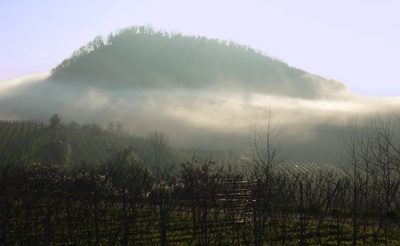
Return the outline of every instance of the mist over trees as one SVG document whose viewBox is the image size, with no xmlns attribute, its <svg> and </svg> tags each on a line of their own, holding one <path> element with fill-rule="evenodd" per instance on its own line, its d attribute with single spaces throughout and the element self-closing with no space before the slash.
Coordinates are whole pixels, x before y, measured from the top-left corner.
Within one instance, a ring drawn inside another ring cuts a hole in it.
<svg viewBox="0 0 400 246">
<path fill-rule="evenodd" d="M 263 245 L 398 244 L 400 227 L 400 165 L 399 118 L 392 110 L 400 107 L 397 99 L 374 99 L 352 95 L 344 84 L 307 73 L 249 47 L 232 42 L 158 31 L 148 27 L 129 27 L 104 37 L 98 36 L 55 67 L 48 78 L 0 86 L 0 221 L 1 243 L 5 245 L 48 244 L 129 245 Z"/>
<path fill-rule="evenodd" d="M 67 122 L 76 121 L 87 136 L 97 136 L 106 128 L 109 135 L 124 136 L 130 133 L 143 136 L 156 129 L 168 135 L 171 147 L 203 148 L 242 151 L 247 147 L 246 136 L 252 124 L 258 120 L 262 126 L 269 121 L 286 129 L 280 137 L 292 161 L 340 163 L 340 153 L 346 150 L 342 142 L 342 134 L 347 134 L 352 123 L 357 117 L 361 121 L 378 112 L 385 115 L 398 105 L 397 100 L 365 98 L 350 94 L 344 84 L 319 77 L 289 66 L 249 47 L 231 42 L 156 30 L 146 27 L 130 27 L 104 37 L 99 36 L 75 52 L 56 67 L 48 78 L 36 82 L 27 81 L 12 85 L 0 87 L 0 119 L 47 121 L 50 112 L 59 112 Z M 274 116 L 271 120 L 264 112 L 270 107 Z M 78 128 L 76 124 L 71 124 L 69 130 Z"/>
</svg>

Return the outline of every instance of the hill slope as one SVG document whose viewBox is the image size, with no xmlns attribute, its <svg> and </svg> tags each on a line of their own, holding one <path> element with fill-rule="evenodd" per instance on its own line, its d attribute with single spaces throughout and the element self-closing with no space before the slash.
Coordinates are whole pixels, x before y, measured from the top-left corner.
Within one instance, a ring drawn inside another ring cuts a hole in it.
<svg viewBox="0 0 400 246">
<path fill-rule="evenodd" d="M 51 80 L 72 84 L 76 84 L 100 87 L 121 88 L 174 89 L 219 89 L 247 91 L 302 98 L 314 98 L 327 97 L 338 92 L 342 92 L 348 90 L 344 84 L 312 75 L 302 70 L 290 67 L 285 63 L 267 56 L 248 47 L 234 43 L 201 37 L 192 37 L 155 31 L 149 28 L 139 27 L 131 27 L 114 34 L 110 34 L 107 38 L 97 37 L 92 41 L 78 50 L 69 58 L 64 61 L 52 70 Z"/>
<path fill-rule="evenodd" d="M 71 166 L 89 165 L 90 166 L 111 161 L 120 153 L 125 150 L 130 149 L 129 155 L 127 157 L 139 163 L 145 163 L 152 167 L 155 165 L 154 160 L 154 151 L 151 142 L 144 138 L 119 135 L 108 132 L 96 124 L 79 126 L 75 123 L 64 126 L 67 142 L 69 147 L 67 159 L 65 163 L 60 163 L 54 162 L 51 164 L 65 164 Z M 0 165 L 23 165 L 37 163 L 41 163 L 48 164 L 47 159 L 44 153 L 50 141 L 51 130 L 49 125 L 42 123 L 27 121 L 0 121 Z M 163 156 L 162 163 L 183 163 L 190 160 L 191 156 L 183 152 L 173 148 L 167 147 L 168 156 Z"/>
<path fill-rule="evenodd" d="M 338 162 L 340 155 L 344 150 L 342 134 L 356 119 L 367 118 L 376 112 L 389 113 L 399 104 L 396 100 L 373 99 L 352 95 L 343 84 L 316 76 L 295 68 L 252 49 L 235 43 L 154 31 L 148 28 L 132 27 L 110 35 L 106 38 L 98 37 L 78 50 L 69 58 L 53 69 L 49 77 L 26 80 L 16 80 L 0 85 L 0 120 L 30 120 L 44 122 L 51 113 L 59 113 L 68 122 L 75 120 L 84 124 L 99 124 L 104 127 L 110 122 L 121 122 L 129 131 L 137 136 L 144 136 L 155 129 L 165 133 L 171 141 L 172 146 L 180 148 L 197 148 L 241 151 L 248 148 L 248 133 L 258 125 L 261 129 L 270 124 L 286 131 L 280 137 L 286 152 L 292 152 L 294 161 Z M 78 138 L 75 143 L 91 143 L 97 139 Z M 88 157 L 86 161 L 91 163 L 93 158 Z"/>
<path fill-rule="evenodd" d="M 122 134 L 120 135 L 109 132 L 98 125 L 79 125 L 72 123 L 63 127 L 66 131 L 69 148 L 67 161 L 64 163 L 50 163 L 46 162 L 43 153 L 49 141 L 50 128 L 47 124 L 29 121 L 0 121 L 0 167 L 9 166 L 7 165 L 19 167 L 36 163 L 47 164 L 65 165 L 71 168 L 94 167 L 106 163 L 118 164 L 117 159 L 124 151 L 128 150 L 127 160 L 142 165 L 153 173 L 160 169 L 173 167 L 172 171 L 178 173 L 181 171 L 180 164 L 189 162 L 210 163 L 232 170 L 239 174 L 245 174 L 250 175 L 252 168 L 252 162 L 249 156 L 244 153 L 239 154 L 231 151 L 196 149 L 179 149 L 171 147 L 167 145 L 163 153 L 159 153 L 158 158 L 153 143 L 149 139 Z M 311 173 L 317 173 L 319 169 L 330 171 L 339 172 L 334 166 L 323 163 L 299 163 L 287 162 L 278 167 L 277 171 L 286 171 L 291 170 L 292 172 L 306 170 Z"/>
</svg>

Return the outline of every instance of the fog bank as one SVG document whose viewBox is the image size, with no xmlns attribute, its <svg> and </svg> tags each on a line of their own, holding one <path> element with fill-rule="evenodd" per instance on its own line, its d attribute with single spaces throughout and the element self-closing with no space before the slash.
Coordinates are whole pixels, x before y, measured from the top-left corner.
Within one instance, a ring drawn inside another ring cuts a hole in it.
<svg viewBox="0 0 400 246">
<path fill-rule="evenodd" d="M 280 137 L 283 150 L 289 152 L 293 159 L 306 161 L 317 160 L 339 161 L 341 152 L 343 152 L 343 135 L 356 120 L 365 119 L 376 114 L 389 115 L 400 108 L 400 98 L 374 98 L 351 95 L 347 93 L 326 99 L 311 100 L 269 95 L 218 87 L 193 90 L 187 89 L 146 89 L 134 88 L 124 89 L 112 88 L 102 89 L 65 83 L 54 83 L 44 79 L 46 74 L 16 79 L 0 84 L 0 120 L 28 120 L 47 121 L 51 114 L 57 113 L 63 117 L 64 124 L 73 121 L 83 124 L 96 123 L 104 126 L 109 122 L 123 122 L 125 128 L 135 135 L 142 136 L 155 129 L 163 132 L 169 136 L 172 146 L 187 148 L 201 147 L 202 148 L 244 150 L 248 145 L 248 133 L 256 126 L 265 128 L 269 122 L 284 130 Z"/>
</svg>

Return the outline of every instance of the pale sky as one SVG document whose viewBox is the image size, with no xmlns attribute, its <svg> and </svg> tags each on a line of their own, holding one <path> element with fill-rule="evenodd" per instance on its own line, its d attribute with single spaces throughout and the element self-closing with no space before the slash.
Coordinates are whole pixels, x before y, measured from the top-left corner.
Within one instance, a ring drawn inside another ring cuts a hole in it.
<svg viewBox="0 0 400 246">
<path fill-rule="evenodd" d="M 341 81 L 348 85 L 353 93 L 364 95 L 400 97 L 400 29 L 400 0 L 337 0 L 333 1 L 309 0 L 241 0 L 203 0 L 199 1 L 159 0 L 136 1 L 120 0 L 37 0 L 33 1 L 13 0 L 0 0 L 0 82 L 21 76 L 46 72 L 98 35 L 104 36 L 121 28 L 136 25 L 150 25 L 157 30 L 162 29 L 172 32 L 179 32 L 189 35 L 197 35 L 233 41 L 237 43 L 247 45 L 279 59 L 293 66 L 324 77 Z"/>
</svg>

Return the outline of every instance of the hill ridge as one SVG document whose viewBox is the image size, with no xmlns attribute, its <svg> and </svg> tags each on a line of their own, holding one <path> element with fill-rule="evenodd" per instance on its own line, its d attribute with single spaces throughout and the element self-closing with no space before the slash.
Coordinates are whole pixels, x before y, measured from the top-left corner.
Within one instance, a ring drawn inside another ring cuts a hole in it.
<svg viewBox="0 0 400 246">
<path fill-rule="evenodd" d="M 211 89 L 217 84 L 228 90 L 236 88 L 246 91 L 311 99 L 331 96 L 336 93 L 348 90 L 345 85 L 337 81 L 325 79 L 320 76 L 313 75 L 300 69 L 294 68 L 279 60 L 268 56 L 247 46 L 226 41 L 197 36 L 188 36 L 160 31 L 156 31 L 148 27 L 138 27 L 134 26 L 109 35 L 105 38 L 98 36 L 86 45 L 76 51 L 52 70 L 50 80 L 109 88 L 130 87 L 147 89 L 164 88 Z"/>
</svg>

